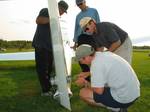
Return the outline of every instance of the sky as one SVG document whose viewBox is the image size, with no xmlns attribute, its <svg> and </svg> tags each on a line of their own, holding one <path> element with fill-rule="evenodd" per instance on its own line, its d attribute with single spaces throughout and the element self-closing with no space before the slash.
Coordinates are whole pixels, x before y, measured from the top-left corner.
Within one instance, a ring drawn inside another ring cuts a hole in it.
<svg viewBox="0 0 150 112">
<path fill-rule="evenodd" d="M 116 24 L 126 31 L 129 35 L 134 45 L 150 45 L 150 13 L 149 15 L 150 7 L 149 8 L 150 1 L 148 0 L 86 0 L 86 4 L 90 7 L 96 8 L 100 16 L 100 20 L 103 21 L 107 21 L 112 22 Z M 0 39 L 9 40 L 32 40 L 36 29 L 36 24 L 35 22 L 36 18 L 39 13 L 40 9 L 41 9 L 48 6 L 47 4 L 47 0 L 0 0 Z M 75 5 L 75 0 L 65 0 L 69 5 L 68 13 L 63 15 L 61 18 L 67 21 L 67 28 L 68 36 L 71 40 L 73 39 L 74 31 L 74 27 L 76 15 L 80 12 L 79 8 Z"/>
</svg>

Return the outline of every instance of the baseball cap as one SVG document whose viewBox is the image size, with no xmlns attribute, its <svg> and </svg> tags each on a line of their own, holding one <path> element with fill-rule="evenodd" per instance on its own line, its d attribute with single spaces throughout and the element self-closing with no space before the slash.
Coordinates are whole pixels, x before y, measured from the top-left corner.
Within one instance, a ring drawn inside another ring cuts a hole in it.
<svg viewBox="0 0 150 112">
<path fill-rule="evenodd" d="M 80 21 L 80 27 L 83 28 L 90 22 L 88 21 L 94 20 L 92 21 L 96 21 L 92 18 L 90 17 L 83 17 Z"/>
<path fill-rule="evenodd" d="M 66 14 L 67 12 L 67 10 L 69 6 L 68 5 L 65 1 L 61 0 L 60 2 L 59 0 L 58 6 L 62 8 L 63 9 Z"/>
<path fill-rule="evenodd" d="M 85 2 L 85 0 L 76 0 L 76 4 L 79 4 Z"/>
<path fill-rule="evenodd" d="M 82 58 L 86 56 L 88 56 L 95 52 L 94 48 L 91 46 L 87 44 L 83 44 L 79 46 L 76 50 L 75 55 L 76 53 L 76 58 L 78 61 Z"/>
</svg>

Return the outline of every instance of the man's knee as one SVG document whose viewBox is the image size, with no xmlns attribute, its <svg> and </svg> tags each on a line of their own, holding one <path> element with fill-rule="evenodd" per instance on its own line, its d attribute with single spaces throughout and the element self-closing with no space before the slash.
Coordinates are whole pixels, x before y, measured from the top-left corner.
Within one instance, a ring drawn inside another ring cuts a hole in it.
<svg viewBox="0 0 150 112">
<path fill-rule="evenodd" d="M 82 100 L 82 97 L 84 97 L 85 89 L 83 87 L 80 91 L 79 95 Z"/>
<path fill-rule="evenodd" d="M 93 98 L 93 93 L 91 89 L 87 88 L 84 88 L 80 90 L 80 98 L 87 103 L 91 105 L 95 106 L 106 107 L 104 105 L 100 103 L 96 103 Z"/>
<path fill-rule="evenodd" d="M 79 94 L 80 98 L 84 100 L 88 98 L 92 98 L 92 91 L 88 88 L 83 88 L 81 89 Z"/>
</svg>

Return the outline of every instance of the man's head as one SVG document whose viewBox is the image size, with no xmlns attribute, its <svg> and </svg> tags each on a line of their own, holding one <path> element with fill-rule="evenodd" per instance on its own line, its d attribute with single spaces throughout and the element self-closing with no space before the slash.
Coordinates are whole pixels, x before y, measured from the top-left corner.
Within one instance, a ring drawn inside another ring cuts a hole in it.
<svg viewBox="0 0 150 112">
<path fill-rule="evenodd" d="M 59 12 L 60 16 L 61 15 L 68 12 L 67 11 L 67 10 L 69 6 L 68 5 L 65 1 L 62 0 L 58 2 Z"/>
<path fill-rule="evenodd" d="M 76 56 L 76 59 L 82 63 L 83 64 L 90 64 L 91 62 L 91 58 L 92 60 L 91 55 L 92 55 L 96 52 L 95 51 L 93 47 L 87 44 L 84 44 L 80 45 L 76 50 L 76 54 L 75 52 Z"/>
<path fill-rule="evenodd" d="M 80 21 L 80 26 L 84 32 L 90 33 L 93 34 L 95 32 L 96 28 L 96 22 L 93 18 L 89 17 L 83 17 Z"/>
<path fill-rule="evenodd" d="M 86 7 L 86 1 L 84 0 L 76 0 L 76 5 L 82 10 L 86 9 L 87 5 Z"/>
</svg>

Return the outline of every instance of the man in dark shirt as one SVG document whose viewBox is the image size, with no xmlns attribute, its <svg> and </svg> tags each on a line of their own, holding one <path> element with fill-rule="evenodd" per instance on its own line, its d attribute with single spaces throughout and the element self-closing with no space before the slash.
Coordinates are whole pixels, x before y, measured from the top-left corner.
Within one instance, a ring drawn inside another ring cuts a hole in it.
<svg viewBox="0 0 150 112">
<path fill-rule="evenodd" d="M 132 44 L 128 36 L 128 34 L 119 27 L 116 25 L 112 23 L 108 22 L 95 23 L 95 20 L 89 17 L 85 17 L 80 21 L 80 25 L 84 32 L 88 32 L 87 33 L 92 35 L 96 43 L 95 42 L 96 47 L 96 51 L 103 51 L 104 49 L 104 47 L 108 49 L 106 50 L 113 52 L 118 55 L 125 59 L 127 61 L 131 64 L 132 48 Z M 86 74 L 82 72 L 82 73 L 79 74 L 79 77 L 76 82 L 77 84 L 81 84 L 82 86 L 82 80 L 85 79 L 87 80 L 85 81 L 90 81 L 90 73 Z M 83 64 L 82 62 L 81 64 Z"/>
<path fill-rule="evenodd" d="M 35 49 L 35 55 L 36 69 L 41 86 L 42 90 L 42 96 L 47 96 L 51 95 L 50 88 L 51 90 L 51 84 L 49 80 L 50 80 L 51 76 L 50 76 L 52 71 L 53 59 L 52 43 L 50 30 L 49 17 L 48 10 L 47 8 L 43 8 L 40 12 L 36 20 L 37 26 L 37 28 L 33 39 L 33 43 L 32 44 Z M 59 12 L 60 16 L 64 14 L 66 12 L 68 8 L 68 4 L 64 1 L 60 1 L 58 4 Z"/>
<path fill-rule="evenodd" d="M 80 22 L 80 26 L 82 27 L 83 31 L 88 32 L 86 33 L 92 34 L 98 46 L 97 51 L 100 48 L 104 47 L 108 49 L 109 51 L 113 52 L 118 55 L 125 59 L 125 60 L 131 64 L 132 52 L 132 44 L 130 38 L 129 39 L 128 34 L 119 27 L 116 25 L 112 23 L 108 22 L 95 23 L 95 20 L 89 17 L 83 17 Z"/>
<path fill-rule="evenodd" d="M 77 46 L 77 47 L 83 44 L 87 44 L 93 46 L 91 47 L 95 48 L 96 51 L 97 46 L 95 41 L 93 37 L 91 36 L 93 35 L 84 34 L 80 34 L 82 35 L 79 35 L 77 43 L 78 43 Z M 90 76 L 89 78 L 90 73 L 90 69 L 88 65 L 84 64 L 81 64 L 79 61 L 79 64 L 81 68 L 82 72 L 79 74 L 77 75 L 80 77 L 84 76 L 85 79 L 89 81 L 90 81 Z"/>
</svg>

